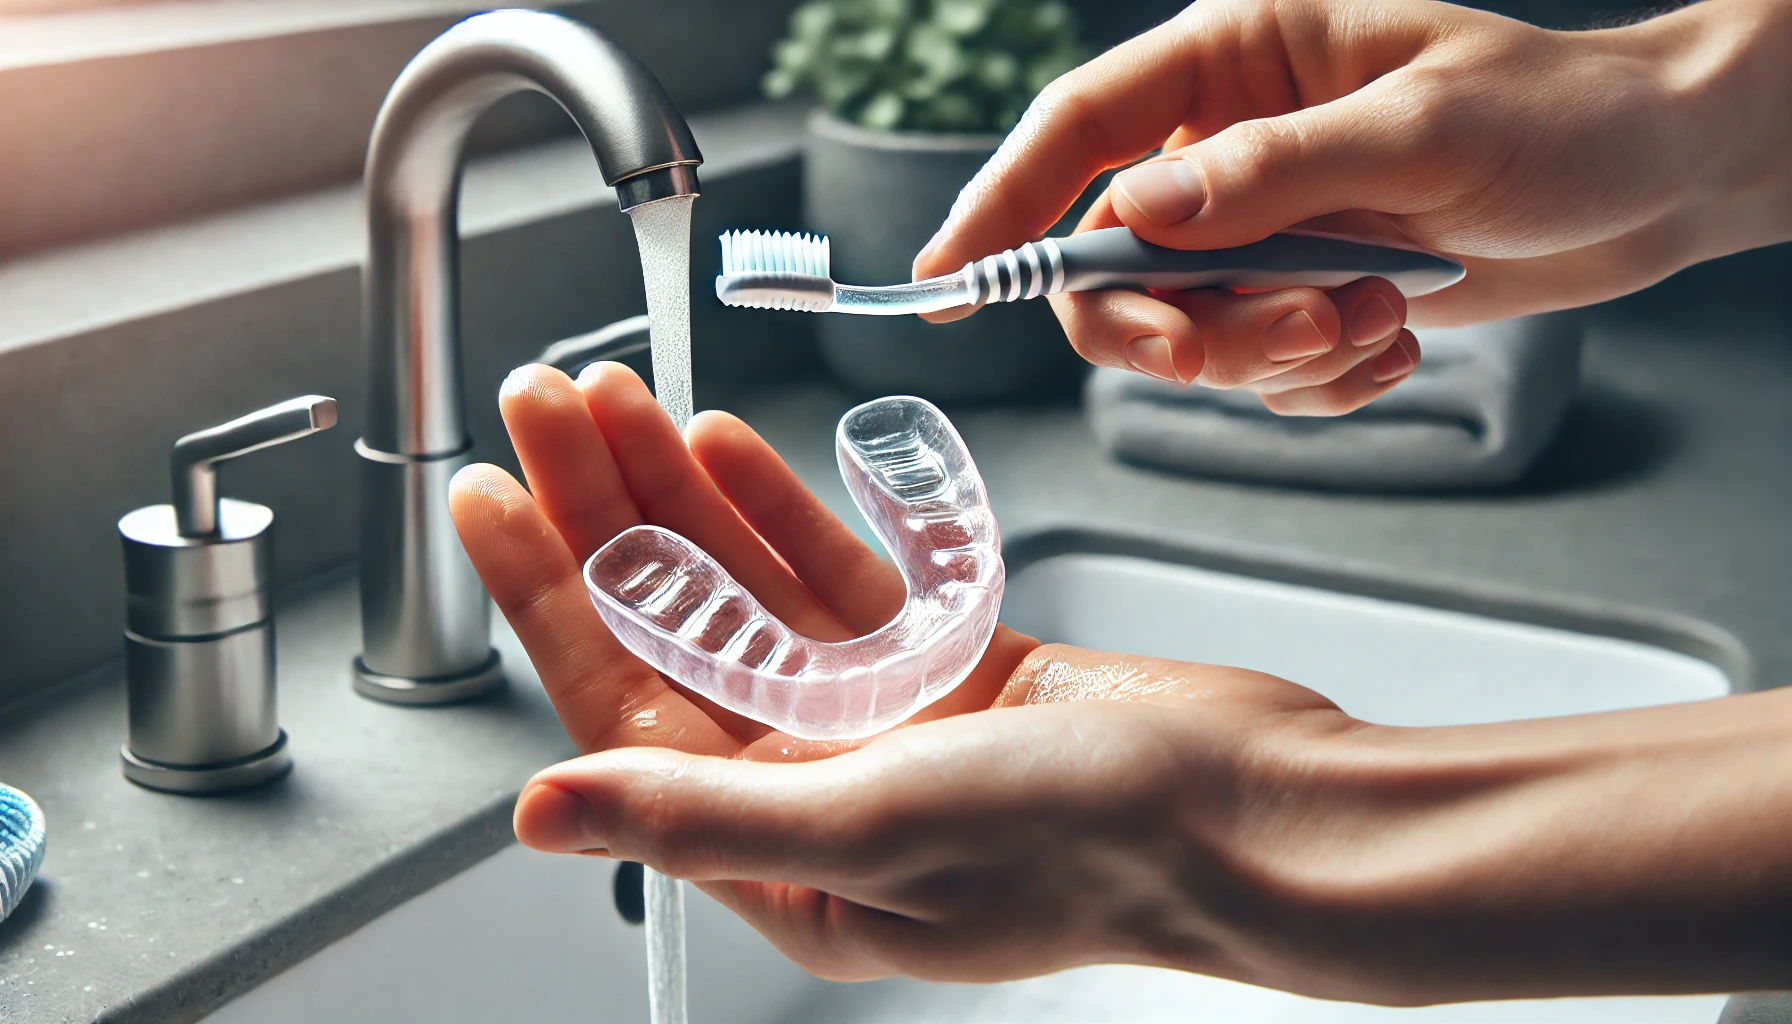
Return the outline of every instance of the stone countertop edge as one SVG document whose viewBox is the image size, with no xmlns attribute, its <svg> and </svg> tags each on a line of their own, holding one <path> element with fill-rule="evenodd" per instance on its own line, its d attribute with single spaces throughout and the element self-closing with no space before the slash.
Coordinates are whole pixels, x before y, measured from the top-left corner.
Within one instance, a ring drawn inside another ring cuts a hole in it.
<svg viewBox="0 0 1792 1024">
<path fill-rule="evenodd" d="M 509 820 L 516 793 L 534 771 L 575 754 L 514 637 L 499 618 L 492 637 L 504 660 L 510 684 L 505 691 L 474 703 L 444 708 L 404 708 L 376 703 L 352 693 L 348 663 L 359 643 L 357 589 L 351 572 L 335 572 L 280 596 L 276 621 L 281 724 L 290 734 L 296 767 L 285 780 L 244 793 L 194 798 L 151 792 L 124 781 L 118 766 L 125 719 L 122 665 L 113 664 L 13 706 L 0 724 L 0 773 L 45 804 L 50 834 L 46 870 L 12 918 L 0 923 L 0 1021 L 191 1022 L 403 901 L 464 870 L 514 841 Z"/>
<path fill-rule="evenodd" d="M 278 616 L 281 720 L 291 735 L 297 768 L 283 783 L 245 794 L 200 800 L 155 794 L 125 782 L 116 760 L 124 725 L 122 671 L 114 664 L 11 707 L 0 723 L 0 776 L 37 797 L 49 820 L 49 851 L 41 880 L 14 918 L 0 925 L 0 1018 L 34 1021 L 188 1022 L 509 842 L 508 806 L 530 773 L 574 753 L 514 638 L 499 618 L 493 630 L 511 685 L 493 698 L 457 707 L 418 709 L 380 705 L 352 694 L 347 666 L 358 636 L 354 580 L 339 572 L 284 594 Z M 1693 325 L 1656 297 L 1589 315 L 1586 388 L 1562 439 L 1527 482 L 1505 493 L 1440 495 L 1326 493 L 1176 477 L 1111 462 L 1074 406 L 950 410 L 982 470 L 1010 544 L 1049 533 L 1125 534 L 1213 552 L 1267 553 L 1302 571 L 1364 572 L 1391 585 L 1410 578 L 1433 590 L 1524 597 L 1597 615 L 1616 608 L 1701 624 L 1739 644 L 1760 688 L 1792 682 L 1792 635 L 1781 627 L 1792 592 L 1792 534 L 1781 521 L 1792 500 L 1792 408 L 1779 399 L 1792 384 L 1792 353 L 1782 312 L 1710 324 L 1710 309 L 1697 313 L 1700 345 L 1686 344 Z M 858 525 L 833 464 L 832 425 L 853 399 L 822 383 L 798 383 L 743 397 L 735 407 L 830 505 Z"/>
</svg>

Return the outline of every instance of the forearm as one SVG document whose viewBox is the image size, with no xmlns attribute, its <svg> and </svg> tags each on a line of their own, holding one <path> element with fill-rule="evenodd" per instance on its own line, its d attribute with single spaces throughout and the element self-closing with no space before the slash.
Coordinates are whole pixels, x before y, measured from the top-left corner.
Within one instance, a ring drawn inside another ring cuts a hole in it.
<svg viewBox="0 0 1792 1024">
<path fill-rule="evenodd" d="M 1655 61 L 1666 104 L 1661 140 L 1679 151 L 1684 173 L 1676 177 L 1684 201 L 1667 231 L 1685 244 L 1684 264 L 1792 239 L 1792 46 L 1792 3 L 1787 0 L 1705 0 L 1668 15 L 1613 32 L 1624 48 Z"/>
<path fill-rule="evenodd" d="M 1266 874 L 1285 897 L 1289 933 L 1310 942 L 1311 967 L 1366 988 L 1352 996 L 1390 1002 L 1432 1002 L 1494 997 L 1757 990 L 1792 987 L 1792 689 L 1702 703 L 1554 720 L 1420 731 L 1366 727 L 1340 739 L 1301 774 L 1328 784 L 1303 790 L 1325 832 L 1315 856 L 1292 850 Z"/>
</svg>

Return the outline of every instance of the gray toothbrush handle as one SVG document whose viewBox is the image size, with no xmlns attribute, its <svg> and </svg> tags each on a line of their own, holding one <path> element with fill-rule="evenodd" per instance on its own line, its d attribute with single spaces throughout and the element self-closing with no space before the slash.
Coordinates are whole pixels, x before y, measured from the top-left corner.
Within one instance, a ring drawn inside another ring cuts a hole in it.
<svg viewBox="0 0 1792 1024">
<path fill-rule="evenodd" d="M 1466 272 L 1459 262 L 1422 250 L 1340 236 L 1289 231 L 1244 246 L 1206 250 L 1178 250 L 1147 243 L 1122 226 L 1032 242 L 966 266 L 978 302 L 1011 301 L 1062 292 L 1116 288 L 1174 290 L 1210 287 L 1259 290 L 1301 286 L 1332 288 L 1369 275 L 1387 279 L 1407 297 L 1428 294 L 1460 281 Z"/>
</svg>

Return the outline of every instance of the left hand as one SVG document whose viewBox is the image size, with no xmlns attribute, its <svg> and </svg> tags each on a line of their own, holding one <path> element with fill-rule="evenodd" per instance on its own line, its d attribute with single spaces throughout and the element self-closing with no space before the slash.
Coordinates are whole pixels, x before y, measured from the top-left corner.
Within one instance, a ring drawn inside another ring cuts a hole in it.
<svg viewBox="0 0 1792 1024">
<path fill-rule="evenodd" d="M 574 382 L 548 366 L 522 366 L 504 384 L 499 403 L 533 493 L 493 465 L 470 466 L 455 478 L 450 504 L 464 544 L 484 583 L 522 641 L 574 743 L 591 755 L 542 771 L 522 793 L 514 820 L 520 840 L 541 850 L 625 855 L 694 882 L 735 910 L 805 968 L 829 978 L 860 979 L 900 973 L 973 980 L 1013 978 L 1110 958 L 1171 964 L 1237 976 L 1240 968 L 1210 957 L 1189 962 L 1163 920 L 1108 921 L 1117 902 L 1152 901 L 1178 884 L 1165 872 L 1188 869 L 1174 793 L 1219 794 L 1234 788 L 1233 761 L 1260 735 L 1350 723 L 1324 698 L 1271 676 L 1049 647 L 999 626 L 976 670 L 955 690 L 894 731 L 868 740 L 827 743 L 799 740 L 727 711 L 660 674 L 618 645 L 594 609 L 580 574 L 584 558 L 623 529 L 647 521 L 677 531 L 707 550 L 787 624 L 822 641 L 866 634 L 892 617 L 906 596 L 902 578 L 834 517 L 745 423 L 716 411 L 695 417 L 683 439 L 632 370 L 600 363 Z M 797 775 L 744 761 L 811 762 Z M 1066 872 L 1075 875 L 1081 898 L 1064 899 Z M 1201 783 L 1185 773 L 1197 761 L 1213 769 Z"/>
<path fill-rule="evenodd" d="M 487 589 L 522 641 L 573 741 L 584 752 L 639 744 L 723 757 L 798 760 L 839 752 L 851 744 L 801 741 L 725 709 L 660 675 L 611 636 L 592 603 L 581 575 L 586 558 L 622 531 L 645 522 L 677 532 L 706 551 L 786 625 L 817 640 L 839 641 L 867 634 L 893 618 L 907 596 L 904 581 L 820 503 L 763 440 L 737 418 L 715 411 L 698 415 L 683 438 L 639 378 L 620 363 L 598 363 L 574 382 L 557 369 L 534 364 L 515 369 L 500 390 L 500 407 L 532 492 L 494 465 L 469 465 L 452 482 L 450 505 L 462 542 Z M 924 720 L 987 706 L 1036 641 L 999 626 L 980 664 L 959 688 L 915 717 Z"/>
</svg>

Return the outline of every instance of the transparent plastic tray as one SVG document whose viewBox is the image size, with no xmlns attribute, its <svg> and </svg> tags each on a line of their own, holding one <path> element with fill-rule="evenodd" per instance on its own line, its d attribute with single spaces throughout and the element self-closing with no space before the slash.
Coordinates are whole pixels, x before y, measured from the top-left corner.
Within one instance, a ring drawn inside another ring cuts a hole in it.
<svg viewBox="0 0 1792 1024">
<path fill-rule="evenodd" d="M 1005 580 L 999 535 L 984 485 L 959 434 L 936 406 L 915 397 L 890 397 L 859 405 L 841 418 L 835 437 L 840 472 L 858 508 L 889 552 L 908 587 L 907 601 L 892 622 L 859 639 L 831 644 L 802 636 L 774 617 L 709 555 L 675 532 L 652 526 L 631 527 L 600 549 L 585 564 L 585 578 L 598 612 L 623 645 L 664 674 L 725 707 L 800 738 L 829 739 L 864 737 L 894 726 L 958 686 L 978 662 L 995 628 Z"/>
</svg>

